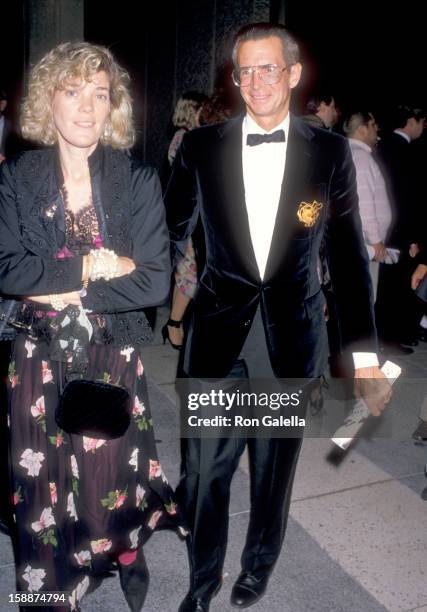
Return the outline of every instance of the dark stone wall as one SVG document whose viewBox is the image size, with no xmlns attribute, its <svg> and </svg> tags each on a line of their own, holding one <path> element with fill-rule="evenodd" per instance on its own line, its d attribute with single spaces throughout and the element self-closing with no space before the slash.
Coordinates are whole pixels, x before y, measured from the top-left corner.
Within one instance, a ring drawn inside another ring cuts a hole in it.
<svg viewBox="0 0 427 612">
<path fill-rule="evenodd" d="M 164 166 L 167 149 L 172 133 L 170 121 L 176 101 L 185 91 L 194 90 L 210 95 L 227 80 L 230 85 L 228 60 L 230 56 L 232 36 L 239 27 L 246 22 L 268 20 L 270 13 L 270 0 L 176 0 L 168 14 L 163 13 L 161 18 L 151 9 L 151 22 L 160 22 L 168 34 L 162 38 L 162 49 L 156 43 L 156 31 L 147 23 L 146 67 L 147 72 L 146 87 L 146 120 L 144 126 L 144 152 L 148 160 L 160 168 Z"/>
<path fill-rule="evenodd" d="M 82 40 L 84 25 L 84 0 L 25 0 L 24 5 L 25 10 L 27 66 L 31 66 L 39 60 L 46 52 L 59 43 L 70 40 Z"/>
<path fill-rule="evenodd" d="M 5 112 L 15 125 L 17 122 L 18 110 L 23 88 L 22 84 L 24 72 L 24 37 L 23 0 L 16 0 L 13 2 L 3 2 L 0 15 L 2 34 L 0 38 L 0 88 L 5 90 L 8 97 L 8 106 Z"/>
</svg>

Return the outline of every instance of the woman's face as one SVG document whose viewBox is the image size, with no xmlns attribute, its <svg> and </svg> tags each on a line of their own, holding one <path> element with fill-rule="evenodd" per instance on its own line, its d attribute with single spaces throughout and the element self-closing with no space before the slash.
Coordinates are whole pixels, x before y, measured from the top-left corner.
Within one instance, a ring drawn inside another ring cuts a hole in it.
<svg viewBox="0 0 427 612">
<path fill-rule="evenodd" d="M 96 147 L 110 114 L 110 91 L 109 76 L 103 71 L 96 73 L 90 82 L 80 80 L 75 82 L 68 83 L 63 90 L 56 90 L 53 97 L 52 106 L 53 119 L 57 132 L 59 145 L 83 149 L 88 149 L 90 154 Z"/>
</svg>

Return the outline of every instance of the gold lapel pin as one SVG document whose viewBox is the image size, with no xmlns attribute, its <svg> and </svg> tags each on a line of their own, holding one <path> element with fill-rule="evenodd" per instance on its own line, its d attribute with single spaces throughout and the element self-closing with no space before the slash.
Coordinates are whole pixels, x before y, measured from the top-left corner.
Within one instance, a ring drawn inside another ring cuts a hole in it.
<svg viewBox="0 0 427 612">
<path fill-rule="evenodd" d="M 323 207 L 323 203 L 318 203 L 315 199 L 312 203 L 306 202 L 301 202 L 298 208 L 297 215 L 300 222 L 304 224 L 305 227 L 312 227 L 316 222 L 320 214 L 320 212 Z"/>
</svg>

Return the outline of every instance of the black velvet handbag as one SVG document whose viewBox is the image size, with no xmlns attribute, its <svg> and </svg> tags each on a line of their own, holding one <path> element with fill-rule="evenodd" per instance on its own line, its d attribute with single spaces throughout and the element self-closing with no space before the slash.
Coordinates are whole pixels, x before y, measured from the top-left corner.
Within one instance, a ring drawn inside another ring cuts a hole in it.
<svg viewBox="0 0 427 612">
<path fill-rule="evenodd" d="M 66 432 L 98 439 L 112 439 L 120 437 L 125 433 L 129 426 L 131 417 L 131 397 L 129 391 L 124 387 L 99 381 L 77 379 L 66 383 L 58 403 L 55 416 L 58 426 Z"/>
<path fill-rule="evenodd" d="M 65 363 L 65 379 L 66 383 L 60 395 L 55 414 L 56 423 L 63 430 L 68 433 L 100 439 L 112 439 L 121 437 L 129 427 L 131 416 L 131 397 L 129 392 L 126 388 L 99 380 L 85 379 L 88 362 L 89 333 L 85 323 L 85 319 L 79 307 L 69 305 L 61 313 L 57 321 L 58 330 L 51 342 L 50 349 L 50 358 L 59 362 L 59 378 L 62 382 L 62 364 Z"/>
</svg>

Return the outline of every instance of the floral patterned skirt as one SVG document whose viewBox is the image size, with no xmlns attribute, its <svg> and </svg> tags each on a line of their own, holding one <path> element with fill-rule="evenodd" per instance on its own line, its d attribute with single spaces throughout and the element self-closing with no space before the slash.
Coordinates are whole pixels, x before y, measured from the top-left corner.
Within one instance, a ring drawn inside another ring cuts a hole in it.
<svg viewBox="0 0 427 612">
<path fill-rule="evenodd" d="M 182 293 L 191 299 L 194 297 L 197 287 L 197 269 L 193 244 L 190 238 L 186 247 L 185 256 L 177 263 L 176 268 L 175 279 L 176 285 Z"/>
<path fill-rule="evenodd" d="M 173 495 L 158 461 L 142 362 L 136 349 L 130 348 L 123 350 L 109 346 L 91 345 L 87 378 L 98 379 L 127 387 L 133 395 L 133 417 L 126 433 L 120 439 L 102 440 L 68 434 L 58 429 L 54 416 L 60 388 L 58 364 L 47 359 L 47 346 L 43 343 L 34 343 L 22 334 L 15 340 L 9 372 L 9 428 L 14 512 L 16 521 L 16 559 L 17 587 L 20 592 L 66 591 L 70 594 L 63 610 L 78 610 L 81 597 L 99 581 L 103 574 L 117 568 L 116 559 L 121 552 L 142 546 L 156 528 L 178 528 L 179 519 Z"/>
</svg>

